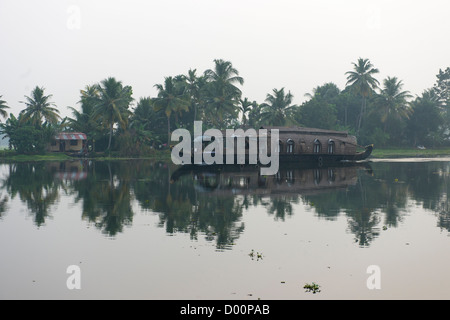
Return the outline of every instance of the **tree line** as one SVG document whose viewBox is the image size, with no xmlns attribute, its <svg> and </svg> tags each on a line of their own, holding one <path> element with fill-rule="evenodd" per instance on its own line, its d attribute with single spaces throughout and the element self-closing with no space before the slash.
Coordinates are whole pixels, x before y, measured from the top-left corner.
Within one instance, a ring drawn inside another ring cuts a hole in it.
<svg viewBox="0 0 450 320">
<path fill-rule="evenodd" d="M 361 144 L 372 143 L 379 147 L 394 146 L 418 146 L 437 147 L 449 144 L 450 124 L 450 68 L 438 71 L 435 84 L 416 97 L 404 88 L 403 80 L 391 75 L 380 81 L 377 77 L 379 70 L 367 59 L 359 58 L 344 75 L 347 81 L 342 90 L 333 81 L 314 87 L 311 93 L 305 95 L 306 101 L 299 105 L 293 103 L 293 94 L 285 88 L 274 88 L 261 103 L 243 96 L 241 89 L 245 81 L 230 61 L 215 59 L 213 67 L 201 73 L 192 68 L 185 74 L 165 77 L 163 82 L 155 85 L 157 95 L 133 99 L 133 88 L 110 76 L 96 84 L 88 85 L 80 91 L 79 108 L 69 107 L 72 116 L 62 118 L 56 105 L 51 101 L 52 95 L 46 94 L 44 88 L 36 86 L 21 104 L 26 105 L 17 116 L 7 113 L 7 102 L 0 99 L 0 115 L 8 119 L 0 125 L 0 130 L 9 140 L 10 148 L 20 153 L 42 153 L 56 132 L 85 132 L 92 151 L 111 151 L 122 155 L 135 156 L 150 154 L 156 149 L 164 148 L 171 144 L 170 133 L 177 128 L 193 129 L 193 122 L 201 119 L 205 128 L 226 128 L 272 126 L 299 126 L 348 131 L 356 136 Z"/>
</svg>

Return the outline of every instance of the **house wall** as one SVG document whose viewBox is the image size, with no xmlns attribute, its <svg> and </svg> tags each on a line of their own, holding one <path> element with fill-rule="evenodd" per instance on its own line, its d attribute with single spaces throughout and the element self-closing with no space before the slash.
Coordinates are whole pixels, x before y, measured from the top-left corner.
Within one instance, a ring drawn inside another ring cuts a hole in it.
<svg viewBox="0 0 450 320">
<path fill-rule="evenodd" d="M 67 140 L 66 142 L 66 146 L 65 150 L 68 151 L 78 151 L 82 150 L 83 145 L 82 144 L 82 140 Z M 76 141 L 76 145 L 72 145 L 71 141 Z"/>
<path fill-rule="evenodd" d="M 65 142 L 65 146 L 64 151 L 67 152 L 75 151 L 73 152 L 81 151 L 83 147 L 83 140 L 55 140 L 56 144 L 52 143 L 49 145 L 48 150 L 51 152 L 59 152 L 60 150 L 60 144 Z M 71 141 L 75 141 L 76 144 L 72 145 Z"/>
<path fill-rule="evenodd" d="M 56 152 L 59 151 L 59 141 L 56 141 L 56 139 L 53 143 L 52 141 L 48 147 L 48 151 L 52 152 Z"/>
</svg>

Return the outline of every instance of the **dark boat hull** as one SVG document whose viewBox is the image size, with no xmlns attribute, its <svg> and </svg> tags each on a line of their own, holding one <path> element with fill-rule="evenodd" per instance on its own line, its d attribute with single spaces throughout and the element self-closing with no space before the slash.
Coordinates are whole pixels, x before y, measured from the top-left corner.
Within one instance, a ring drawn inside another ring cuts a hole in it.
<svg viewBox="0 0 450 320">
<path fill-rule="evenodd" d="M 279 159 L 280 163 L 288 162 L 303 163 L 325 163 L 347 161 L 361 161 L 367 159 L 371 154 L 373 150 L 373 145 L 365 146 L 365 151 L 363 152 L 352 154 L 280 154 Z"/>
<path fill-rule="evenodd" d="M 353 154 L 288 154 L 279 154 L 279 163 L 311 164 L 316 164 L 321 165 L 324 163 L 349 162 L 362 161 L 368 158 L 371 154 L 373 150 L 373 145 L 369 145 L 365 147 L 365 151 Z M 208 166 L 209 164 L 205 163 L 195 164 L 192 156 L 192 163 L 196 166 Z M 236 156 L 233 164 L 239 164 Z M 244 164 L 249 164 L 248 157 Z M 226 160 L 224 155 L 223 163 L 226 164 Z"/>
</svg>

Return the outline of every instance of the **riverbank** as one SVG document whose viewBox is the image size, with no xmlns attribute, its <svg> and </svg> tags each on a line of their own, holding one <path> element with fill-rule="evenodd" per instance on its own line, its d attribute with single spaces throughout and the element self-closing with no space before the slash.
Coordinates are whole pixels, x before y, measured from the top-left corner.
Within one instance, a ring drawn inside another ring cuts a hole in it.
<svg viewBox="0 0 450 320">
<path fill-rule="evenodd" d="M 415 157 L 435 157 L 450 156 L 450 148 L 423 149 L 411 148 L 384 148 L 378 149 L 375 147 L 372 152 L 371 158 L 392 158 Z"/>
<path fill-rule="evenodd" d="M 128 157 L 120 155 L 113 153 L 109 154 L 105 153 L 98 153 L 92 154 L 86 157 L 71 156 L 65 153 L 51 152 L 44 154 L 18 154 L 14 151 L 8 150 L 0 150 L 0 160 L 9 161 L 60 161 L 79 160 L 83 159 L 88 160 L 95 160 L 102 161 L 119 160 L 146 159 L 156 161 L 171 161 L 170 150 L 157 151 L 152 155 L 140 157 Z"/>
<path fill-rule="evenodd" d="M 116 160 L 146 159 L 156 161 L 171 161 L 170 150 L 157 151 L 153 155 L 142 157 L 128 157 L 112 153 L 111 154 L 97 153 L 84 158 L 75 157 L 62 153 L 52 153 L 28 155 L 18 154 L 14 151 L 8 150 L 0 150 L 0 160 L 13 161 L 62 161 L 82 159 L 99 160 L 103 161 Z M 423 149 L 409 148 L 390 148 L 380 149 L 374 148 L 371 157 L 376 159 L 385 158 L 421 157 L 437 157 L 450 156 L 450 148 Z"/>
</svg>

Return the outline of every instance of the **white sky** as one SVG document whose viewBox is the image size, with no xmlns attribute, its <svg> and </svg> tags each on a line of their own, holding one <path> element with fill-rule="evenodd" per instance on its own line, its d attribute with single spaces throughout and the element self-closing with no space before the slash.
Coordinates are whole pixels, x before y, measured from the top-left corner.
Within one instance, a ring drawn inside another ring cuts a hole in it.
<svg viewBox="0 0 450 320">
<path fill-rule="evenodd" d="M 154 84 L 163 83 L 164 77 L 187 73 L 190 68 L 197 69 L 199 74 L 212 66 L 215 58 L 231 61 L 245 81 L 242 88 L 244 96 L 261 103 L 272 89 L 284 87 L 293 94 L 295 103 L 301 103 L 312 89 L 327 82 L 334 82 L 343 90 L 346 82 L 345 73 L 359 57 L 367 58 L 380 70 L 379 81 L 388 76 L 396 76 L 404 82 L 404 89 L 417 96 L 435 83 L 438 71 L 450 66 L 450 0 L 413 1 L 313 0 L 309 1 L 271 0 L 126 0 L 0 0 L 0 93 L 16 115 L 25 106 L 19 102 L 37 85 L 46 88 L 46 93 L 51 94 L 62 115 L 70 115 L 66 106 L 78 107 L 80 89 L 111 76 L 134 88 L 133 98 L 156 95 Z"/>
</svg>

